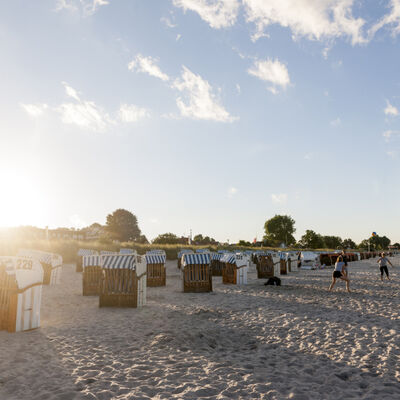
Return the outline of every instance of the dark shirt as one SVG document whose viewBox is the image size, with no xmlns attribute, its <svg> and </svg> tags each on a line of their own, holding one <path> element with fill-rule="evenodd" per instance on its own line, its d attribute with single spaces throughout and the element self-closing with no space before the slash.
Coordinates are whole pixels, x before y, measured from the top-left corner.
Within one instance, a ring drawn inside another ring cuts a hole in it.
<svg viewBox="0 0 400 400">
<path fill-rule="evenodd" d="M 348 260 L 346 255 L 341 256 L 343 257 L 343 261 L 345 266 L 348 266 Z"/>
</svg>

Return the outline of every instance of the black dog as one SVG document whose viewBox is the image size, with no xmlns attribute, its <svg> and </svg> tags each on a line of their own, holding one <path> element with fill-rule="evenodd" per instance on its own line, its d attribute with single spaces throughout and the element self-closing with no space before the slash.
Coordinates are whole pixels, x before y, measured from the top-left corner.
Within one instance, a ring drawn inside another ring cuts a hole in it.
<svg viewBox="0 0 400 400">
<path fill-rule="evenodd" d="M 264 283 L 264 285 L 282 286 L 281 285 L 281 279 L 277 277 L 272 277 L 270 278 L 269 278 L 267 282 Z"/>
</svg>

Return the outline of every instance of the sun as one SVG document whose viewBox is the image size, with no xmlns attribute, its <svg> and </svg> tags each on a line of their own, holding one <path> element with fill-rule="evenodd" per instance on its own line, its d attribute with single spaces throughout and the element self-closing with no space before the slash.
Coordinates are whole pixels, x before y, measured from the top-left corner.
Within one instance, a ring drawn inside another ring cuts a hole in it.
<svg viewBox="0 0 400 400">
<path fill-rule="evenodd" d="M 24 225 L 43 225 L 44 221 L 44 210 L 45 210 L 43 198 L 36 180 L 31 176 L 23 171 L 19 171 L 15 169 L 8 169 L 2 168 L 0 171 L 0 227 L 8 227 Z"/>
</svg>

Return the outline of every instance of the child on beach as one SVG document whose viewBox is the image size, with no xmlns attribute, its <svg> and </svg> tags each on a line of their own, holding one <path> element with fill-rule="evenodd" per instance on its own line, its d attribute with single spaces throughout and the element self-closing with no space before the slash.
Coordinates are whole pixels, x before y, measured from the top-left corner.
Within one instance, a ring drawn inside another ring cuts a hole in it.
<svg viewBox="0 0 400 400">
<path fill-rule="evenodd" d="M 332 282 L 329 288 L 330 292 L 333 288 L 338 278 L 344 280 L 346 283 L 346 288 L 349 293 L 350 291 L 349 286 L 350 282 L 349 278 L 343 273 L 344 267 L 345 269 L 345 264 L 342 256 L 339 256 L 335 264 L 335 268 L 333 272 L 332 278 Z"/>
<path fill-rule="evenodd" d="M 383 281 L 383 277 L 384 271 L 386 275 L 388 280 L 390 280 L 389 275 L 387 264 L 388 262 L 393 268 L 393 266 L 389 259 L 386 257 L 384 252 L 383 251 L 380 255 L 379 259 L 377 261 L 378 265 L 379 264 L 381 275 L 381 281 Z"/>
</svg>

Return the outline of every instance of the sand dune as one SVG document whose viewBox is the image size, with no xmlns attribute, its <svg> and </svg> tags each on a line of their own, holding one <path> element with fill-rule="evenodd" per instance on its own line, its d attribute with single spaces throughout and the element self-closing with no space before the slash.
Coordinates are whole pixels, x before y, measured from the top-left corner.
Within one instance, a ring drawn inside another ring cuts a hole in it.
<svg viewBox="0 0 400 400">
<path fill-rule="evenodd" d="M 349 264 L 353 293 L 347 294 L 341 281 L 333 292 L 328 292 L 331 270 L 301 271 L 282 278 L 283 287 L 265 287 L 262 280 L 257 280 L 254 269 L 249 273 L 249 284 L 243 287 L 222 285 L 220 277 L 214 278 L 214 292 L 207 294 L 185 294 L 181 292 L 179 273 L 174 262 L 168 262 L 167 288 L 148 288 L 148 305 L 141 309 L 99 309 L 97 297 L 82 297 L 81 292 L 81 274 L 75 273 L 72 265 L 64 265 L 61 285 L 44 287 L 42 309 L 42 327 L 36 331 L 12 334 L 0 331 L 0 399 L 193 399 L 374 399 L 400 399 L 400 315 L 399 301 L 400 281 L 400 257 L 393 261 L 399 268 L 391 269 L 393 282 L 379 281 L 376 259 Z"/>
</svg>

